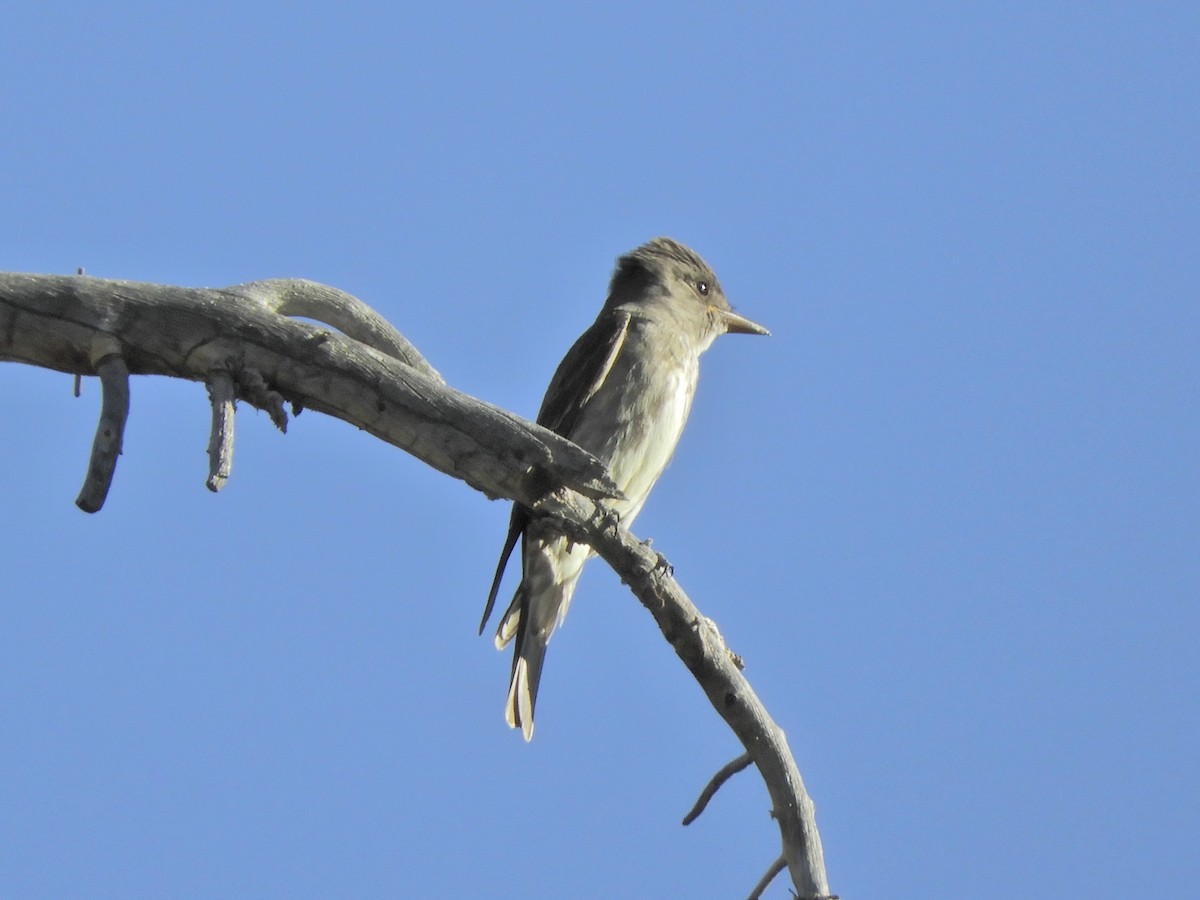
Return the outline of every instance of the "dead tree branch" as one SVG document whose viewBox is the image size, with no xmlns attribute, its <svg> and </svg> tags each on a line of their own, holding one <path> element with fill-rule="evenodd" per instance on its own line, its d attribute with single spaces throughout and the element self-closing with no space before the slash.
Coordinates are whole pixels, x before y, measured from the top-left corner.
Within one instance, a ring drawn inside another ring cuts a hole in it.
<svg viewBox="0 0 1200 900">
<path fill-rule="evenodd" d="M 665 559 L 618 524 L 600 502 L 617 494 L 603 466 L 577 446 L 533 423 L 450 388 L 407 340 L 361 301 L 331 287 L 296 279 L 257 282 L 220 289 L 197 289 L 93 278 L 0 273 L 0 361 L 16 361 L 79 375 L 101 375 L 104 399 L 92 461 L 79 505 L 88 512 L 100 509 L 110 486 L 128 409 L 128 375 L 165 375 L 209 384 L 214 411 L 208 485 L 217 490 L 229 475 L 233 442 L 232 409 L 235 398 L 267 409 L 282 428 L 286 423 L 284 404 L 317 410 L 351 423 L 494 498 L 505 497 L 558 520 L 569 537 L 592 546 L 632 589 L 747 752 L 717 775 L 698 804 L 699 810 L 725 779 L 752 760 L 765 781 L 781 836 L 781 860 L 754 890 L 759 893 L 785 864 L 798 897 L 810 900 L 830 897 L 813 807 L 781 729 L 772 720 L 740 670 L 740 660 L 682 590 Z M 290 314 L 314 318 L 341 331 L 291 319 Z"/>
<path fill-rule="evenodd" d="M 780 856 L 774 861 L 749 895 L 748 900 L 758 900 L 763 894 L 767 888 L 774 879 L 786 866 L 786 861 L 784 857 Z"/>
<path fill-rule="evenodd" d="M 560 483 L 595 499 L 614 496 L 616 489 L 603 466 L 572 443 L 513 414 L 448 388 L 430 365 L 395 331 L 379 350 L 331 329 L 279 315 L 262 299 L 272 281 L 221 289 L 197 289 L 75 276 L 0 274 L 0 358 L 76 374 L 97 375 L 100 359 L 91 352 L 95 341 L 109 341 L 132 374 L 172 376 L 206 383 L 213 371 L 226 370 L 234 377 L 238 398 L 266 409 L 280 423 L 285 402 L 338 417 L 406 451 L 439 470 L 460 479 L 493 498 L 507 497 L 530 505 Z M 314 283 L 284 279 L 281 290 L 291 298 Z M 315 284 L 308 298 L 341 292 Z"/>
<path fill-rule="evenodd" d="M 209 448 L 210 468 L 206 486 L 213 492 L 221 491 L 231 474 L 235 423 L 235 385 L 231 374 L 226 370 L 215 370 L 208 381 L 208 387 L 212 409 L 212 421 Z"/>
<path fill-rule="evenodd" d="M 682 821 L 682 825 L 687 826 L 697 819 L 704 811 L 708 803 L 723 784 L 733 775 L 747 768 L 753 761 L 748 753 L 744 753 L 720 769 L 712 778 L 701 793 L 695 804 Z"/>
<path fill-rule="evenodd" d="M 85 512 L 96 512 L 102 507 L 111 486 L 118 457 L 122 450 L 124 434 L 129 408 L 129 372 L 116 344 L 103 340 L 97 340 L 92 357 L 102 385 L 102 407 L 85 483 L 76 501 L 77 506 Z"/>
</svg>

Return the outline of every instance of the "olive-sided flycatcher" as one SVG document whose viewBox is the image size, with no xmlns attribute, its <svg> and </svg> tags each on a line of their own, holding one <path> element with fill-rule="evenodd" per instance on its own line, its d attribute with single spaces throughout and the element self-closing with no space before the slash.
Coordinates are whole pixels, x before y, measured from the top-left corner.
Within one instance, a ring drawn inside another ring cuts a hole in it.
<svg viewBox="0 0 1200 900">
<path fill-rule="evenodd" d="M 618 259 L 606 302 L 596 320 L 576 342 L 555 371 L 536 422 L 578 444 L 605 464 L 624 497 L 605 504 L 626 527 L 634 520 L 672 456 L 688 416 L 697 385 L 700 355 L 723 333 L 768 334 L 766 329 L 732 310 L 711 268 L 691 248 L 660 236 Z M 532 517 L 526 509 L 514 504 L 507 536 L 480 626 L 481 634 L 491 612 L 507 562 L 519 535 L 522 539 L 522 580 L 495 636 L 498 650 L 516 638 L 506 714 L 510 727 L 520 727 L 526 740 L 532 739 L 535 705 L 546 647 L 555 628 L 563 621 L 590 548 L 568 541 L 549 519 Z"/>
</svg>

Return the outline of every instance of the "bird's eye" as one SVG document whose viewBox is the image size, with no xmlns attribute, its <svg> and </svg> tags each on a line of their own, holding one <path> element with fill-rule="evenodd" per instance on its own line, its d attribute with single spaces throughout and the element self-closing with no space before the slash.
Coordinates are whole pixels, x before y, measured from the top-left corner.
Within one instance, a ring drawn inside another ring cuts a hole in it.
<svg viewBox="0 0 1200 900">
<path fill-rule="evenodd" d="M 703 296 L 707 296 L 709 292 L 709 286 L 707 282 L 703 281 L 696 282 L 696 288 L 699 294 Z"/>
</svg>

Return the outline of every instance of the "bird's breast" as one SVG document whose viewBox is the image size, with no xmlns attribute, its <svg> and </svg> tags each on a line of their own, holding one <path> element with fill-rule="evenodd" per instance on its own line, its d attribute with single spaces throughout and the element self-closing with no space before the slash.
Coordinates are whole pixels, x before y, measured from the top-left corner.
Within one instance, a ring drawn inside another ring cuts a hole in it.
<svg viewBox="0 0 1200 900">
<path fill-rule="evenodd" d="M 593 398 L 569 437 L 607 465 L 616 483 L 628 498 L 628 502 L 612 504 L 627 523 L 637 514 L 654 484 L 669 462 L 679 440 L 689 413 L 698 377 L 698 358 L 684 346 L 676 346 L 670 341 L 650 340 L 654 335 L 632 334 L 604 383 Z"/>
</svg>

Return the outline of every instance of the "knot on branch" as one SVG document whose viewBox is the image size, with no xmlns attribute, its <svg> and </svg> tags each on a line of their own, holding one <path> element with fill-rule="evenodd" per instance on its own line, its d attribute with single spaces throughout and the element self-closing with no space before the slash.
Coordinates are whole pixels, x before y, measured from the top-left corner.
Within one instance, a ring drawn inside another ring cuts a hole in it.
<svg viewBox="0 0 1200 900">
<path fill-rule="evenodd" d="M 286 433 L 288 421 L 284 397 L 270 386 L 260 372 L 251 368 L 240 368 L 236 374 L 238 396 L 269 415 L 273 423 L 281 432 Z"/>
</svg>

